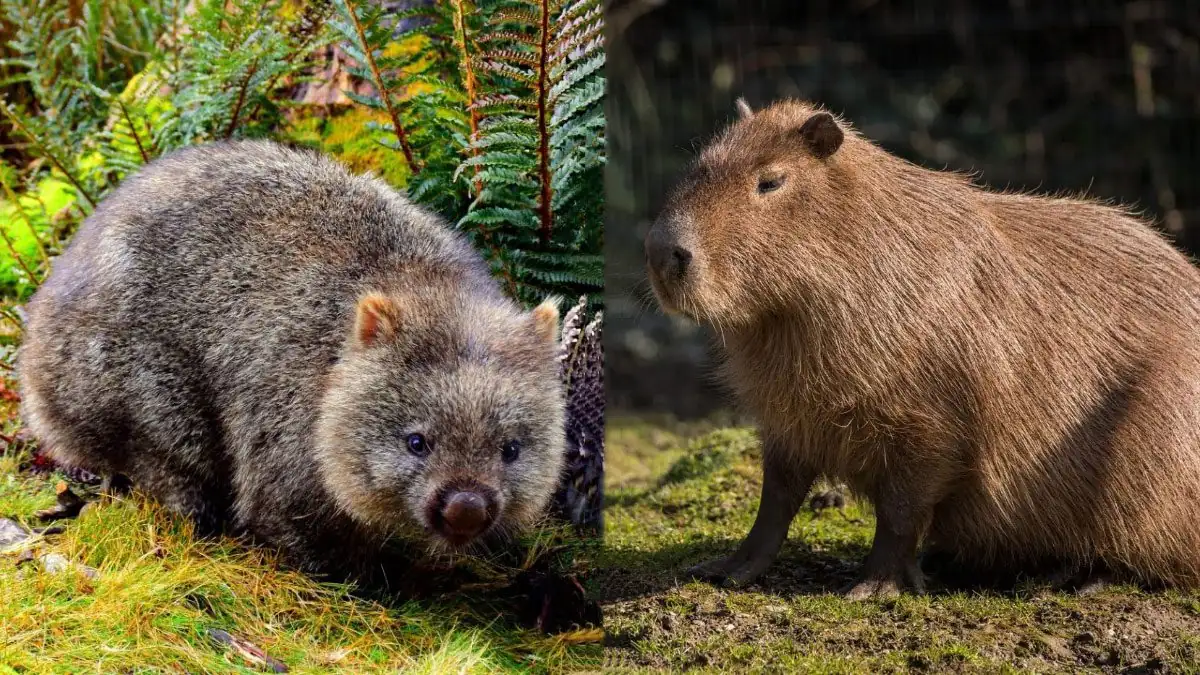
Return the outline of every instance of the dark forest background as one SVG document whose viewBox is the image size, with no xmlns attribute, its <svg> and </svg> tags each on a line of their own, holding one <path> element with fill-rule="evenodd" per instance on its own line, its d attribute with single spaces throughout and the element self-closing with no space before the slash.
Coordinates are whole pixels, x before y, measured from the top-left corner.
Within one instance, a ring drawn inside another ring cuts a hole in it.
<svg viewBox="0 0 1200 675">
<path fill-rule="evenodd" d="M 825 104 L 890 151 L 928 167 L 978 171 L 984 184 L 1000 188 L 1082 192 L 1139 206 L 1189 254 L 1200 254 L 1200 0 L 1029 0 L 888 2 L 865 0 L 795 2 L 762 0 L 624 0 L 610 3 L 608 11 L 608 160 L 606 180 L 606 345 L 609 410 L 659 411 L 685 417 L 709 414 L 727 402 L 711 375 L 708 333 L 661 315 L 650 298 L 642 269 L 642 239 L 663 198 L 701 143 L 734 117 L 734 100 L 741 94 L 756 108 L 778 97 L 805 97 Z"/>
</svg>

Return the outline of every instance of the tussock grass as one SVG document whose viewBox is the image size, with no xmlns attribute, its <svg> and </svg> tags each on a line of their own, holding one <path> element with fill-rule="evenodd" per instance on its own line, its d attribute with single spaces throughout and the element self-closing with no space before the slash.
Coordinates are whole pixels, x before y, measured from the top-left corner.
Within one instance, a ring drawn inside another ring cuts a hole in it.
<svg viewBox="0 0 1200 675">
<path fill-rule="evenodd" d="M 599 660 L 596 630 L 545 636 L 517 627 L 503 604 L 481 595 L 451 594 L 428 600 L 400 602 L 392 606 L 354 596 L 347 587 L 318 582 L 299 573 L 279 569 L 270 552 L 246 547 L 228 539 L 196 539 L 189 524 L 152 502 L 135 495 L 89 506 L 76 520 L 64 521 L 66 531 L 38 542 L 35 553 L 56 552 L 99 571 L 96 580 L 76 571 L 47 574 L 34 562 L 19 564 L 13 552 L 0 556 L 0 673 L 53 673 L 180 672 L 204 673 L 263 672 L 264 668 L 210 637 L 210 629 L 223 630 L 249 641 L 289 667 L 291 672 L 431 673 L 559 672 L 590 669 Z M 53 505 L 56 478 L 17 473 L 18 457 L 0 457 L 0 513 L 34 527 L 32 512 Z"/>
</svg>

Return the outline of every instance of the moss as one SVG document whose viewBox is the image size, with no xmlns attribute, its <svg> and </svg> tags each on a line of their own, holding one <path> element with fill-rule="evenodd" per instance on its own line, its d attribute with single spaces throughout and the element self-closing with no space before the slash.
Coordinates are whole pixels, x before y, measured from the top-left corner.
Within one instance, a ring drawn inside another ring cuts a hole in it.
<svg viewBox="0 0 1200 675">
<path fill-rule="evenodd" d="M 800 511 L 777 563 L 758 582 L 744 589 L 728 590 L 684 578 L 687 566 L 733 550 L 752 524 L 759 500 L 761 450 L 752 429 L 610 417 L 607 433 L 608 504 L 605 550 L 595 564 L 609 642 L 607 660 L 619 670 L 671 670 L 873 673 L 921 670 L 966 672 L 1069 671 L 1157 664 L 1187 673 L 1200 638 L 1196 595 L 1175 592 L 1155 594 L 1118 586 L 1085 598 L 1054 593 L 1034 582 L 1010 590 L 985 588 L 953 592 L 931 583 L 931 595 L 857 603 L 845 601 L 836 592 L 853 579 L 871 541 L 874 521 L 869 506 L 850 501 L 844 510 Z"/>
</svg>

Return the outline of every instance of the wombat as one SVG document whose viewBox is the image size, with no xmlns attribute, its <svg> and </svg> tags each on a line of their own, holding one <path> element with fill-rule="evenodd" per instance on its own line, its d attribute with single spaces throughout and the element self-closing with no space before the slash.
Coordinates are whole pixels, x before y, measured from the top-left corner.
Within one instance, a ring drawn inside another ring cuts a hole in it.
<svg viewBox="0 0 1200 675">
<path fill-rule="evenodd" d="M 564 403 L 556 359 L 558 309 L 556 297 L 527 312 L 503 295 L 483 259 L 439 218 L 408 201 L 377 178 L 353 175 L 329 157 L 264 141 L 232 141 L 185 148 L 149 163 L 108 196 L 85 222 L 29 304 L 26 336 L 17 356 L 24 419 L 54 460 L 100 474 L 126 476 L 134 486 L 196 522 L 199 532 L 235 531 L 283 550 L 284 559 L 308 571 L 367 577 L 385 561 L 382 545 L 389 536 L 410 537 L 433 552 L 460 552 L 538 520 L 560 478 L 564 443 Z"/>
<path fill-rule="evenodd" d="M 691 574 L 735 585 L 752 581 L 771 565 L 809 488 L 820 474 L 842 481 L 874 504 L 878 526 L 860 579 L 843 591 L 854 600 L 924 590 L 916 555 L 920 545 L 968 565 L 1020 567 L 1052 561 L 1065 567 L 1104 564 L 1146 583 L 1196 586 L 1200 577 L 1200 271 L 1133 212 L 1090 199 L 993 192 L 956 173 L 927 170 L 884 151 L 834 115 L 807 101 L 784 100 L 756 112 L 739 100 L 739 118 L 706 148 L 669 199 L 645 240 L 649 274 L 655 295 L 665 310 L 711 324 L 725 349 L 722 371 L 735 394 L 757 418 L 763 440 L 764 474 L 759 512 L 750 532 L 733 555 L 692 567 Z"/>
</svg>

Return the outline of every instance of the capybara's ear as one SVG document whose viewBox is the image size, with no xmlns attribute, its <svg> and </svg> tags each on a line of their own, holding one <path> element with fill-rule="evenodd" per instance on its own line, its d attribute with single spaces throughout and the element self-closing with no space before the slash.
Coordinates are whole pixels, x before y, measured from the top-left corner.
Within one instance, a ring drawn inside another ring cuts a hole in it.
<svg viewBox="0 0 1200 675">
<path fill-rule="evenodd" d="M 369 292 L 359 298 L 357 303 L 354 336 L 356 345 L 362 347 L 372 347 L 395 336 L 398 329 L 401 316 L 401 308 L 393 298 L 376 292 Z"/>
<path fill-rule="evenodd" d="M 752 117 L 754 113 L 751 107 L 743 97 L 738 97 L 735 102 L 739 118 L 744 120 Z"/>
<path fill-rule="evenodd" d="M 811 116 L 799 129 L 799 135 L 810 152 L 818 159 L 824 159 L 834 154 L 842 145 L 845 135 L 831 114 L 823 111 Z"/>
<path fill-rule="evenodd" d="M 532 311 L 532 317 L 537 334 L 545 341 L 554 343 L 558 341 L 559 327 L 559 306 L 561 299 L 555 295 L 547 298 Z"/>
</svg>

